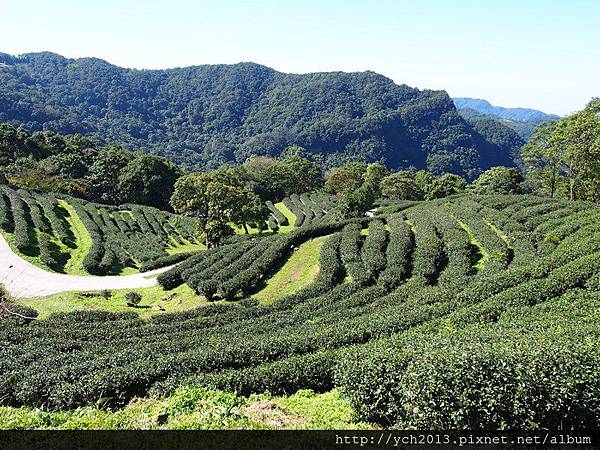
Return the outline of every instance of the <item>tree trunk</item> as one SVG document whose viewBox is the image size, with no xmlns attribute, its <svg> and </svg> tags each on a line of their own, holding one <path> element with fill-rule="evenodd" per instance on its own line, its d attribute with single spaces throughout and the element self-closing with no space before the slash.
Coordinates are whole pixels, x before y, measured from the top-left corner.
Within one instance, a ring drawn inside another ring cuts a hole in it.
<svg viewBox="0 0 600 450">
<path fill-rule="evenodd" d="M 570 188 L 570 201 L 575 201 L 576 199 L 575 184 L 575 172 L 573 168 L 573 162 L 571 161 L 569 168 Z"/>
</svg>

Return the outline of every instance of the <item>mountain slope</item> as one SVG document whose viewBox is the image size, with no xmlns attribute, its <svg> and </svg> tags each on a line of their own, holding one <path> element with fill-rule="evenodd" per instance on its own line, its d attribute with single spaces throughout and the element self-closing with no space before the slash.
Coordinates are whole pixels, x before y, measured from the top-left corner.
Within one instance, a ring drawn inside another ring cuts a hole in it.
<svg viewBox="0 0 600 450">
<path fill-rule="evenodd" d="M 512 165 L 510 142 L 492 143 L 485 139 L 460 117 L 446 92 L 423 90 L 395 84 L 389 79 L 374 72 L 286 74 L 253 63 L 196 66 L 165 70 L 137 70 L 121 68 L 95 58 L 69 59 L 50 53 L 35 53 L 16 57 L 0 53 L 0 120 L 23 125 L 33 130 L 45 128 L 64 133 L 82 133 L 93 136 L 100 142 L 116 142 L 143 148 L 196 168 L 213 167 L 232 162 L 243 162 L 250 154 L 278 155 L 289 145 L 299 145 L 314 153 L 324 166 L 332 166 L 348 159 L 380 160 L 392 168 L 413 166 L 438 172 L 451 171 L 471 178 L 492 165 Z"/>
<path fill-rule="evenodd" d="M 520 137 L 526 141 L 530 138 L 533 132 L 538 125 L 545 122 L 557 120 L 561 117 L 553 114 L 547 114 L 541 111 L 525 108 L 508 108 L 493 106 L 487 100 L 459 97 L 454 97 L 453 101 L 461 116 L 471 123 L 475 120 L 483 118 L 488 119 L 495 119 L 516 132 Z"/>
<path fill-rule="evenodd" d="M 463 97 L 454 97 L 453 100 L 458 109 L 462 109 L 469 108 L 484 114 L 493 115 L 507 120 L 526 122 L 539 122 L 561 118 L 560 116 L 552 114 L 548 114 L 538 110 L 526 108 L 508 108 L 491 105 L 488 101 L 482 99 L 478 99 Z"/>
</svg>

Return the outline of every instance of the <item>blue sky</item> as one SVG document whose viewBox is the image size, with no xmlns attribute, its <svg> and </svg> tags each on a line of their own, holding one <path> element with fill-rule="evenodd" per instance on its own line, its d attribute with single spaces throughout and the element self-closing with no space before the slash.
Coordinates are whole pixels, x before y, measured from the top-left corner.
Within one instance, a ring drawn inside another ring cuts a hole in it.
<svg viewBox="0 0 600 450">
<path fill-rule="evenodd" d="M 580 109 L 593 97 L 600 95 L 600 0 L 482 0 L 478 1 L 404 0 L 222 0 L 218 1 L 166 0 L 141 1 L 117 0 L 90 1 L 60 0 L 0 0 L 0 51 L 13 54 L 47 50 L 71 57 L 96 56 L 121 66 L 140 68 L 164 68 L 199 64 L 253 61 L 286 72 L 374 70 L 402 83 L 421 88 L 444 89 L 452 95 L 485 98 L 498 105 L 531 107 L 552 113 L 565 114 Z"/>
</svg>

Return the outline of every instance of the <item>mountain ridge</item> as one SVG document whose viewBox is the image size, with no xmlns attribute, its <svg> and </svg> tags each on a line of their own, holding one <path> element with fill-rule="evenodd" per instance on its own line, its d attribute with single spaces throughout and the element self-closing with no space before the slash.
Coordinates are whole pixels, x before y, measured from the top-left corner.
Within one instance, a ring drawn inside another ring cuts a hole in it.
<svg viewBox="0 0 600 450">
<path fill-rule="evenodd" d="M 536 109 L 520 107 L 505 107 L 493 105 L 488 101 L 484 99 L 465 97 L 452 97 L 457 109 L 471 109 L 484 114 L 492 115 L 506 119 L 515 121 L 528 122 L 539 122 L 561 118 L 555 114 L 549 114 Z"/>
<path fill-rule="evenodd" d="M 299 145 L 325 167 L 333 167 L 349 160 L 382 161 L 391 168 L 418 167 L 438 172 L 452 172 L 472 178 L 493 165 L 513 165 L 514 142 L 486 139 L 459 115 L 446 91 L 421 90 L 401 84 L 374 72 L 323 72 L 304 74 L 287 74 L 256 63 L 201 65 L 168 69 L 125 69 L 96 58 L 69 59 L 50 52 L 16 55 L 0 54 L 0 108 L 0 122 L 22 125 L 32 130 L 47 129 L 66 134 L 79 133 L 91 136 L 101 143 L 117 143 L 145 149 L 196 169 L 210 168 L 242 162 L 251 155 L 279 156 L 288 146 Z"/>
</svg>

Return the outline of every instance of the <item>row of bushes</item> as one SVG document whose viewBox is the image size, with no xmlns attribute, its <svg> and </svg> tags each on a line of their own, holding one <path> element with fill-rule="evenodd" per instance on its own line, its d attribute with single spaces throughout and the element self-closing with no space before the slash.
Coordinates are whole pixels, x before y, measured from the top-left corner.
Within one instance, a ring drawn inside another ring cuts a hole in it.
<svg viewBox="0 0 600 450">
<path fill-rule="evenodd" d="M 29 231 L 29 226 L 28 222 L 29 218 L 29 213 L 18 193 L 7 187 L 4 187 L 6 193 L 9 199 L 12 213 L 12 217 L 14 225 L 13 229 L 16 248 L 20 251 L 26 253 L 30 252 L 34 248 L 36 243 L 33 239 L 32 235 Z"/>
<path fill-rule="evenodd" d="M 271 212 L 271 216 L 269 220 L 274 219 L 277 225 L 280 226 L 286 226 L 290 223 L 289 222 L 286 216 L 277 208 L 275 206 L 271 201 L 267 201 L 266 204 L 267 206 Z M 273 229 L 272 228 L 271 223 L 270 222 L 269 228 Z"/>
<path fill-rule="evenodd" d="M 421 277 L 429 284 L 434 284 L 439 276 L 446 262 L 446 256 L 444 249 L 443 242 L 438 231 L 433 224 L 436 222 L 428 209 L 416 207 L 407 212 L 407 218 L 410 224 L 415 228 L 416 244 L 413 261 L 413 276 Z"/>
<path fill-rule="evenodd" d="M 165 256 L 143 264 L 140 268 L 140 272 L 146 272 L 158 269 L 164 267 L 176 264 L 186 260 L 196 254 L 198 252 L 182 252 Z"/>
<path fill-rule="evenodd" d="M 376 219 L 370 222 L 368 228 L 368 233 L 364 240 L 364 243 L 361 250 L 361 256 L 366 278 L 372 281 L 376 280 L 380 273 L 384 270 L 386 263 L 386 248 L 388 244 L 388 234 L 385 228 L 385 224 L 382 220 Z"/>
<path fill-rule="evenodd" d="M 79 218 L 85 227 L 91 238 L 91 246 L 82 263 L 83 268 L 90 274 L 101 275 L 105 273 L 101 266 L 104 258 L 105 251 L 103 243 L 103 235 L 100 228 L 90 215 L 82 203 L 82 202 L 76 199 L 71 199 L 70 203 Z"/>
<path fill-rule="evenodd" d="M 35 198 L 42 209 L 44 215 L 47 219 L 53 232 L 60 241 L 65 244 L 71 244 L 71 235 L 66 225 L 64 220 L 60 218 L 57 212 L 58 205 L 55 197 L 45 195 L 37 194 L 36 193 Z"/>
<path fill-rule="evenodd" d="M 306 219 L 305 214 L 301 206 L 299 206 L 291 197 L 287 197 L 283 199 L 283 203 L 295 216 L 295 221 L 294 225 L 297 227 L 301 227 L 305 222 Z"/>
<path fill-rule="evenodd" d="M 320 221 L 326 214 L 330 210 L 334 207 L 337 201 L 337 197 L 335 196 L 322 193 L 313 193 L 311 194 L 306 193 L 299 195 L 293 194 L 283 199 L 284 204 L 296 217 L 295 226 L 300 227 L 304 225 L 308 225 L 316 221 Z"/>
<path fill-rule="evenodd" d="M 77 206 L 76 211 L 81 218 L 92 237 L 93 242 L 90 256 L 86 256 L 87 262 L 84 267 L 88 272 L 99 275 L 113 272 L 127 266 L 140 267 L 146 266 L 157 268 L 162 261 L 168 264 L 172 260 L 166 250 L 167 246 L 187 244 L 184 239 L 194 239 L 190 232 L 196 222 L 192 219 L 174 215 L 154 208 L 131 205 L 124 205 L 117 207 L 84 202 L 66 196 L 64 200 Z"/>
<path fill-rule="evenodd" d="M 407 278 L 409 277 L 412 271 L 412 256 L 415 244 L 415 237 L 410 228 L 404 220 L 404 216 L 398 214 L 394 214 L 388 218 L 387 222 L 390 229 L 389 240 L 386 251 L 386 266 L 379 276 L 378 282 L 389 290 L 394 289 Z"/>
<path fill-rule="evenodd" d="M 18 190 L 17 192 L 21 199 L 26 204 L 29 211 L 29 216 L 31 220 L 33 226 L 42 232 L 47 233 L 51 232 L 51 229 L 40 207 L 35 199 L 26 191 Z"/>
<path fill-rule="evenodd" d="M 10 206 L 10 202 L 2 190 L 0 190 L 0 229 L 10 233 L 14 231 L 14 224 L 12 220 L 12 215 Z"/>
<path fill-rule="evenodd" d="M 600 335 L 594 323 L 600 303 L 600 296 L 581 293 L 576 293 L 542 308 L 518 308 L 499 323 L 486 326 L 474 325 L 440 334 L 410 333 L 353 349 L 342 355 L 335 370 L 336 383 L 353 403 L 361 418 L 403 428 L 432 429 L 520 429 L 539 428 L 568 430 L 572 428 L 595 428 L 600 420 L 600 401 L 594 393 L 600 389 L 598 346 Z"/>
<path fill-rule="evenodd" d="M 364 239 L 361 233 L 361 226 L 355 222 L 344 227 L 342 234 L 340 245 L 340 254 L 341 260 L 345 266 L 348 274 L 351 278 L 352 282 L 360 284 L 365 284 L 371 279 L 361 258 L 361 249 Z"/>
</svg>

